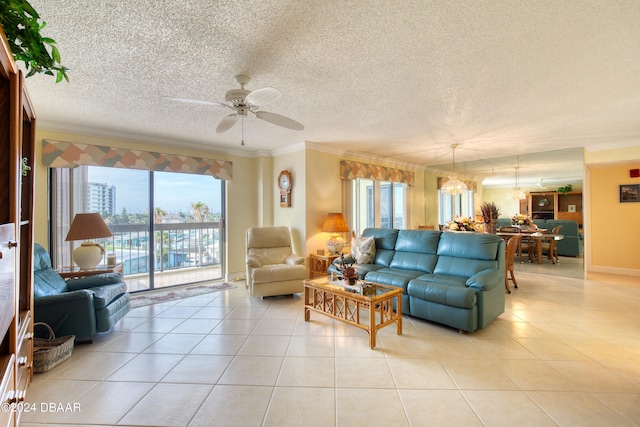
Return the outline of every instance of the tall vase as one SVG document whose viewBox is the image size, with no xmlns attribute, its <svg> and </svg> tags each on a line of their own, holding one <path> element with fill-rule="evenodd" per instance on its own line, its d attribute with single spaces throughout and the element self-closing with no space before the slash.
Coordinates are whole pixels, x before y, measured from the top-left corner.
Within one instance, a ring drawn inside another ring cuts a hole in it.
<svg viewBox="0 0 640 427">
<path fill-rule="evenodd" d="M 486 233 L 491 234 L 496 234 L 496 223 L 495 221 L 491 221 L 489 222 L 485 222 L 485 229 Z"/>
</svg>

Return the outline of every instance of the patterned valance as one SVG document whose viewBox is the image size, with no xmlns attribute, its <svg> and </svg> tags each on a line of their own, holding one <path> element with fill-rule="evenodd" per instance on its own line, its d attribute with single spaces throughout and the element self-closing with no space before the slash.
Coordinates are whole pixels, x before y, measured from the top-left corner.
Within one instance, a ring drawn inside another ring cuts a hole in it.
<svg viewBox="0 0 640 427">
<path fill-rule="evenodd" d="M 44 165 L 53 168 L 72 168 L 82 165 L 114 167 L 159 171 L 187 173 L 209 175 L 222 180 L 232 180 L 233 162 L 205 158 L 167 154 L 138 150 L 122 149 L 105 146 L 47 140 L 43 140 L 42 160 Z"/>
<path fill-rule="evenodd" d="M 403 183 L 411 186 L 415 186 L 415 173 L 398 169 L 368 164 L 352 161 L 342 160 L 340 164 L 340 173 L 342 179 L 351 179 L 362 178 L 380 181 L 386 181 L 390 182 Z"/>
<path fill-rule="evenodd" d="M 477 184 L 475 181 L 463 180 L 462 180 L 458 179 L 467 185 L 468 190 L 470 190 L 474 192 L 474 193 L 477 192 Z M 446 183 L 449 179 L 450 178 L 439 177 L 437 179 L 437 187 L 439 191 L 444 183 Z"/>
</svg>

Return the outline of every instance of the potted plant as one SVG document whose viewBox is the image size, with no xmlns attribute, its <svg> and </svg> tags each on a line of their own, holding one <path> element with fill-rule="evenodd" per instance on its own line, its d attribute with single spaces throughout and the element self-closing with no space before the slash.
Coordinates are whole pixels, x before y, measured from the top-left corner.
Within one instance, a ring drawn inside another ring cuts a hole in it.
<svg viewBox="0 0 640 427">
<path fill-rule="evenodd" d="M 563 187 L 559 187 L 558 190 L 561 194 L 566 195 L 567 193 L 572 191 L 572 184 L 567 184 L 567 185 Z"/>
<path fill-rule="evenodd" d="M 0 4 L 0 23 L 5 34 L 10 48 L 16 62 L 22 61 L 27 71 L 26 78 L 37 73 L 56 76 L 56 83 L 62 81 L 63 77 L 68 82 L 67 68 L 60 63 L 60 54 L 53 39 L 42 36 L 41 31 L 46 25 L 45 21 L 40 22 L 40 16 L 27 0 L 3 0 Z"/>
</svg>

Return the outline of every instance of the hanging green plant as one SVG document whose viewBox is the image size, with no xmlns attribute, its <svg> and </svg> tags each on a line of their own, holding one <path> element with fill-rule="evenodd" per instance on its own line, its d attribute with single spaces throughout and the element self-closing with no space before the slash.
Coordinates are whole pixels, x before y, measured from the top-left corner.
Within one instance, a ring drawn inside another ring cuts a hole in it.
<svg viewBox="0 0 640 427">
<path fill-rule="evenodd" d="M 15 60 L 24 62 L 27 72 L 26 77 L 32 76 L 37 73 L 56 76 L 56 84 L 64 79 L 68 82 L 67 68 L 60 63 L 60 54 L 55 41 L 50 38 L 42 36 L 41 31 L 46 25 L 45 21 L 40 22 L 40 16 L 27 0 L 1 0 L 0 5 L 0 24 L 4 30 L 11 50 Z"/>
<path fill-rule="evenodd" d="M 566 195 L 567 193 L 572 191 L 572 184 L 568 184 L 564 187 L 559 187 L 558 190 L 561 194 Z"/>
</svg>

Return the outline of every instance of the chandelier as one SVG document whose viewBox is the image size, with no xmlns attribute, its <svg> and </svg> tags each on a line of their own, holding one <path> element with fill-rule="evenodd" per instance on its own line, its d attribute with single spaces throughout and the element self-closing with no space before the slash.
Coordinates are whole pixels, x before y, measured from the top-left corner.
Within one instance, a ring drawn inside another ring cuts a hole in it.
<svg viewBox="0 0 640 427">
<path fill-rule="evenodd" d="M 519 184 L 519 157 L 518 160 L 518 166 L 514 167 L 515 171 L 515 186 L 512 190 L 507 196 L 508 199 L 517 200 L 523 200 L 527 197 L 525 193 L 520 189 Z"/>
<path fill-rule="evenodd" d="M 448 176 L 449 180 L 441 186 L 441 190 L 443 193 L 455 195 L 457 194 L 461 194 L 465 191 L 467 191 L 467 185 L 463 182 L 457 179 L 455 171 L 455 150 L 459 144 L 452 144 L 450 147 L 453 153 L 453 176 Z"/>
</svg>

